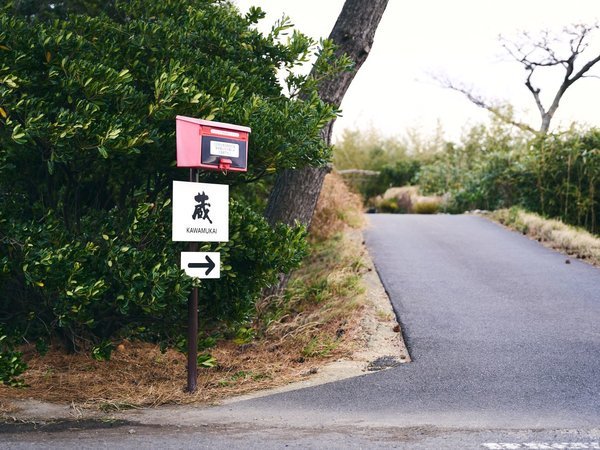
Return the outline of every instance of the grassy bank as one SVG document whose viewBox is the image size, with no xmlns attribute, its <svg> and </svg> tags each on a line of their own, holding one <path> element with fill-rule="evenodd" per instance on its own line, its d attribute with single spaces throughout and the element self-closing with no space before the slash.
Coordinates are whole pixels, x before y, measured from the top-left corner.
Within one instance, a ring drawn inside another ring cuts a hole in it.
<svg viewBox="0 0 600 450">
<path fill-rule="evenodd" d="M 487 216 L 492 219 L 510 228 L 518 231 L 537 240 L 547 246 L 571 256 L 586 260 L 595 265 L 600 266 L 600 238 L 580 228 L 564 224 L 562 221 L 547 219 L 519 208 L 496 210 Z"/>
</svg>

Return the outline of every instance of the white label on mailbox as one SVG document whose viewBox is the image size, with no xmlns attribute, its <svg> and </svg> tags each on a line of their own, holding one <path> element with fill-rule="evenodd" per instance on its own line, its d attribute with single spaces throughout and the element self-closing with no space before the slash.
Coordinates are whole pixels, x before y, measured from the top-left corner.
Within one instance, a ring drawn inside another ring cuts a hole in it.
<svg viewBox="0 0 600 450">
<path fill-rule="evenodd" d="M 229 185 L 173 181 L 173 205 L 172 228 L 172 241 L 200 242 L 227 242 L 229 238 Z"/>
<path fill-rule="evenodd" d="M 234 143 L 230 143 L 217 141 L 210 141 L 210 154 L 214 156 L 221 156 L 235 158 L 239 158 L 239 145 Z"/>
</svg>

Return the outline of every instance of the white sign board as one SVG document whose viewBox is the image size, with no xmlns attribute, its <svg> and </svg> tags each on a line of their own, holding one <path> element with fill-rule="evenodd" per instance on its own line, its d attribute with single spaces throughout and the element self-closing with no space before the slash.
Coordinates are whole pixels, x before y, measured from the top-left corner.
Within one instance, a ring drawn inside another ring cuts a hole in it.
<svg viewBox="0 0 600 450">
<path fill-rule="evenodd" d="M 188 276 L 203 279 L 215 279 L 220 278 L 220 253 L 216 252 L 181 252 L 181 269 L 185 271 Z"/>
<path fill-rule="evenodd" d="M 229 186 L 225 185 L 177 181 L 173 181 L 173 204 L 172 227 L 172 240 L 190 242 L 225 242 L 229 240 Z"/>
</svg>

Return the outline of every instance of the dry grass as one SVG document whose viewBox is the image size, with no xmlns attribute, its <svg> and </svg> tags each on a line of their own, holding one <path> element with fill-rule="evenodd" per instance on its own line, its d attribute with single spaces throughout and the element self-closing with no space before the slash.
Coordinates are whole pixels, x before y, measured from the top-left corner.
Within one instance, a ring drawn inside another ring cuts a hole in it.
<svg viewBox="0 0 600 450">
<path fill-rule="evenodd" d="M 126 343 L 124 351 L 114 353 L 110 361 L 99 362 L 84 354 L 70 355 L 55 349 L 44 356 L 31 355 L 27 358 L 30 368 L 23 377 L 29 387 L 19 389 L 0 385 L 0 397 L 7 399 L 31 398 L 60 403 L 72 403 L 82 408 L 90 407 L 105 410 L 116 410 L 165 404 L 181 404 L 199 402 L 207 403 L 231 396 L 286 383 L 301 378 L 308 373 L 310 366 L 299 361 L 294 361 L 292 355 L 286 354 L 285 347 L 277 348 L 266 341 L 260 341 L 252 344 L 238 345 L 228 342 L 222 342 L 210 352 L 219 362 L 217 367 L 209 369 L 199 369 L 198 391 L 191 395 L 185 391 L 186 381 L 186 356 L 171 349 L 162 354 L 157 345 L 138 342 Z M 4 404 L 0 404 L 0 411 L 7 412 Z"/>
<path fill-rule="evenodd" d="M 422 199 L 416 201 L 413 205 L 413 213 L 418 214 L 436 214 L 440 208 L 441 200 L 437 198 L 433 198 L 422 197 Z"/>
<path fill-rule="evenodd" d="M 537 240 L 550 247 L 578 258 L 585 259 L 594 264 L 600 266 L 600 238 L 582 229 L 567 225 L 557 220 L 546 219 L 538 215 L 516 208 L 504 209 L 492 212 L 489 217 L 511 228 L 519 231 Z"/>
<path fill-rule="evenodd" d="M 411 198 L 415 197 L 419 195 L 419 191 L 417 186 L 404 186 L 400 187 L 394 187 L 387 189 L 383 196 L 384 199 L 398 198 L 407 197 Z"/>
<path fill-rule="evenodd" d="M 19 409 L 11 402 L 5 399 L 0 399 L 0 413 L 10 414 L 15 412 Z M 0 386 L 0 393 L 2 392 L 1 390 L 2 388 L 0 384 Z"/>
<path fill-rule="evenodd" d="M 380 212 L 401 213 L 428 214 L 436 214 L 443 206 L 444 201 L 442 197 L 438 196 L 424 196 L 420 195 L 418 186 L 404 186 L 402 187 L 396 187 L 388 189 L 383 195 L 375 199 L 375 206 Z"/>
<path fill-rule="evenodd" d="M 342 231 L 348 227 L 359 228 L 363 226 L 364 220 L 362 213 L 362 201 L 360 196 L 350 191 L 340 175 L 334 172 L 329 174 L 325 177 L 323 188 L 315 210 L 315 214 L 312 222 L 310 231 L 313 238 L 319 240 L 324 240 Z"/>
<path fill-rule="evenodd" d="M 154 344 L 126 341 L 118 346 L 110 361 L 96 361 L 87 354 L 68 354 L 54 347 L 43 357 L 32 348 L 23 348 L 25 358 L 30 368 L 23 376 L 27 388 L 16 388 L 0 385 L 0 412 L 9 413 L 14 407 L 9 400 L 28 398 L 70 404 L 78 407 L 111 410 L 153 406 L 165 404 L 210 403 L 232 396 L 282 385 L 308 377 L 320 366 L 336 358 L 350 354 L 358 342 L 364 289 L 361 279 L 364 251 L 360 240 L 343 233 L 331 234 L 347 227 L 349 222 L 354 225 L 360 224 L 360 202 L 339 183 L 339 177 L 329 175 L 313 225 L 312 252 L 302 269 L 293 274 L 286 296 L 265 299 L 257 305 L 257 319 L 253 327 L 258 338 L 247 344 L 237 344 L 232 341 L 221 341 L 208 351 L 219 363 L 213 368 L 199 368 L 198 391 L 191 395 L 184 391 L 186 383 L 186 356 L 172 349 L 162 353 Z"/>
<path fill-rule="evenodd" d="M 306 357 L 338 357 L 348 354 L 353 348 L 353 339 L 359 331 L 360 311 L 362 310 L 365 290 L 361 280 L 361 274 L 364 270 L 362 245 L 346 235 L 338 235 L 334 238 L 320 243 L 312 243 L 315 249 L 308 264 L 294 274 L 285 296 L 277 299 L 266 299 L 259 305 L 262 328 L 269 341 L 285 343 L 288 350 Z"/>
</svg>

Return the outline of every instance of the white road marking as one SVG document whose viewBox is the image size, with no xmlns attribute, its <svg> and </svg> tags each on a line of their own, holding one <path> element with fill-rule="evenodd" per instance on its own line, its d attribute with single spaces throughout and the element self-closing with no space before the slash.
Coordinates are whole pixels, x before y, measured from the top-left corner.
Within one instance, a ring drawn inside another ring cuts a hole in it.
<svg viewBox="0 0 600 450">
<path fill-rule="evenodd" d="M 554 450 L 565 449 L 569 450 L 574 449 L 587 449 L 600 450 L 600 442 L 570 442 L 566 443 L 528 442 L 526 443 L 483 443 L 482 446 L 490 450 L 517 450 L 521 449 L 534 450 Z"/>
</svg>

